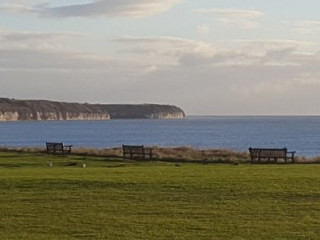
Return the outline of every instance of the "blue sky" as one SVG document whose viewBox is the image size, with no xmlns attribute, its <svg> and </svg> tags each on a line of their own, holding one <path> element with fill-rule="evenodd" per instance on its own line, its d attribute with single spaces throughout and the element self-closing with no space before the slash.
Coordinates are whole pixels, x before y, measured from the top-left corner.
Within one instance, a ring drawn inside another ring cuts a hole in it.
<svg viewBox="0 0 320 240">
<path fill-rule="evenodd" d="M 21 99 L 46 99 L 73 102 L 106 103 L 155 103 L 174 104 L 183 108 L 187 114 L 206 115 L 320 115 L 320 109 L 316 104 L 320 99 L 320 70 L 319 66 L 320 54 L 320 17 L 318 13 L 320 2 L 313 0 L 303 1 L 293 0 L 271 1 L 253 0 L 126 0 L 29 0 L 0 0 L 0 96 Z"/>
</svg>

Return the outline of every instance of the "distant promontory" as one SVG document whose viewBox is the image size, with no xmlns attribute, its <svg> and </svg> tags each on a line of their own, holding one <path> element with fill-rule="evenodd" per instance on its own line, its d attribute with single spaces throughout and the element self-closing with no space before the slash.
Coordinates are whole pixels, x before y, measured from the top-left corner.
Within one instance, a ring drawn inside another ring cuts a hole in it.
<svg viewBox="0 0 320 240">
<path fill-rule="evenodd" d="M 98 120 L 121 119 L 180 119 L 185 117 L 185 113 L 181 108 L 171 105 L 147 104 L 88 104 L 60 102 L 43 100 L 20 100 L 4 98 L 0 98 L 0 121 L 13 121 L 36 120 Z"/>
</svg>

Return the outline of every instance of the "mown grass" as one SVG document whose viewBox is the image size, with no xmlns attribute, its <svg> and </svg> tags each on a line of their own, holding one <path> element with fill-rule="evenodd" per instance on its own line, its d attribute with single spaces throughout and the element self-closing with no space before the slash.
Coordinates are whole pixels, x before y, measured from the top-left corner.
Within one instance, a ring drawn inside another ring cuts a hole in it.
<svg viewBox="0 0 320 240">
<path fill-rule="evenodd" d="M 0 239 L 139 239 L 276 239 L 320 239 L 320 165 L 294 165 L 204 164 L 126 161 L 115 158 L 80 156 L 49 156 L 39 153 L 1 152 L 0 160 Z M 86 168 L 82 167 L 85 162 Z M 53 166 L 48 165 L 52 162 Z"/>
</svg>

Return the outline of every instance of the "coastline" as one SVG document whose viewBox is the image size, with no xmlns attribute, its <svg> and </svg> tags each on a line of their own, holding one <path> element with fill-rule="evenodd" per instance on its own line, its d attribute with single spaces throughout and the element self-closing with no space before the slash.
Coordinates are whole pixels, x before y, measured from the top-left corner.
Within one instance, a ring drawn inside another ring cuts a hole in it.
<svg viewBox="0 0 320 240">
<path fill-rule="evenodd" d="M 31 120 L 37 121 L 42 120 L 54 120 L 58 121 L 69 120 L 90 120 L 129 119 L 180 119 L 185 117 L 184 111 L 179 107 L 172 105 L 150 104 L 99 104 L 79 103 L 61 102 L 45 100 L 20 100 L 4 98 L 0 98 L 0 121 L 8 121 Z"/>
<path fill-rule="evenodd" d="M 165 147 L 151 146 L 153 149 L 154 154 L 152 160 L 144 160 L 137 158 L 136 161 L 158 161 L 162 162 L 185 163 L 212 164 L 216 163 L 225 164 L 250 164 L 250 159 L 249 152 L 244 152 L 227 149 L 199 149 L 185 146 L 175 147 Z M 122 147 L 104 148 L 94 148 L 76 147 L 72 149 L 72 155 L 77 156 L 103 157 L 112 159 L 123 160 L 123 156 Z M 32 153 L 47 155 L 45 147 L 4 147 L 0 147 L 0 152 Z M 313 157 L 295 156 L 295 161 L 293 164 L 320 164 L 320 156 Z M 264 162 L 260 164 L 285 164 L 283 160 L 279 159 L 278 163 L 270 162 L 272 163 Z M 291 164 L 293 163 L 286 163 Z"/>
</svg>

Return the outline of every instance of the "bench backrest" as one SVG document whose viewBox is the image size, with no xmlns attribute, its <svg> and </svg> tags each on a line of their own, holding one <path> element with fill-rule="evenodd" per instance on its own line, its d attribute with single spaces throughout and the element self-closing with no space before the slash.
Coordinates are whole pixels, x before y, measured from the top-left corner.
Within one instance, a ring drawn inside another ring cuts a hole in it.
<svg viewBox="0 0 320 240">
<path fill-rule="evenodd" d="M 63 143 L 56 143 L 50 142 L 46 142 L 47 151 L 51 152 L 52 151 L 63 151 Z"/>
<path fill-rule="evenodd" d="M 269 157 L 273 158 L 276 157 L 281 158 L 285 158 L 287 154 L 287 148 L 278 149 L 266 148 L 249 148 L 250 156 L 253 157 L 265 157 L 265 158 Z"/>
<path fill-rule="evenodd" d="M 144 146 L 142 145 L 123 145 L 123 149 L 124 153 L 138 153 L 136 154 L 142 153 L 140 154 L 144 153 Z"/>
</svg>

